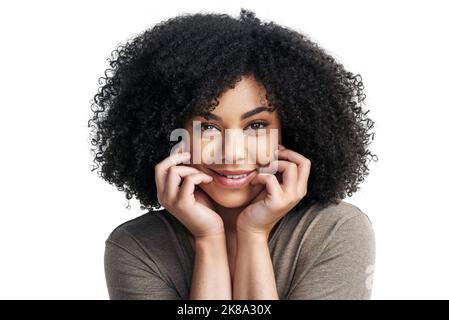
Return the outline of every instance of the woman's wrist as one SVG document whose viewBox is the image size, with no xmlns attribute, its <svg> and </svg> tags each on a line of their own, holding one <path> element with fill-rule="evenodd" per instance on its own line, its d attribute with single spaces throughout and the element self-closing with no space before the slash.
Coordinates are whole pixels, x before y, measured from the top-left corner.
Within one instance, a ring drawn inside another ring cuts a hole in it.
<svg viewBox="0 0 449 320">
<path fill-rule="evenodd" d="M 197 248 L 216 248 L 223 245 L 223 243 L 226 247 L 226 236 L 224 231 L 223 233 L 219 233 L 211 235 L 200 236 L 196 236 L 194 239 L 196 249 Z"/>
<path fill-rule="evenodd" d="M 237 230 L 237 251 L 235 269 L 233 292 L 233 299 L 236 300 L 246 299 L 253 300 L 278 299 L 274 273 L 270 255 L 270 250 L 268 244 L 268 231 L 260 231 L 244 229 Z"/>
<path fill-rule="evenodd" d="M 254 230 L 242 229 L 238 228 L 237 231 L 236 235 L 237 237 L 237 241 L 241 243 L 241 242 L 248 243 L 246 242 L 256 243 L 267 244 L 268 242 L 269 235 L 270 231 L 268 230 L 257 230 L 259 231 Z"/>
<path fill-rule="evenodd" d="M 209 299 L 216 300 L 214 299 L 225 300 L 232 299 L 232 291 L 228 260 L 226 248 L 226 238 L 224 233 L 198 237 L 195 237 L 195 259 L 194 270 L 192 278 L 192 287 L 190 295 L 190 299 Z"/>
</svg>

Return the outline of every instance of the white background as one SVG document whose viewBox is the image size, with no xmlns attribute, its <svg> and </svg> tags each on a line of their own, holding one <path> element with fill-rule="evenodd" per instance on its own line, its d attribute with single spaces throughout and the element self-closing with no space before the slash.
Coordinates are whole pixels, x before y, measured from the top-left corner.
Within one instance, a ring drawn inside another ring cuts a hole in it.
<svg viewBox="0 0 449 320">
<path fill-rule="evenodd" d="M 345 200 L 356 205 L 369 215 L 375 229 L 377 244 L 377 255 L 372 299 L 449 299 L 449 250 L 448 169 L 448 113 L 449 36 L 448 8 L 444 1 L 296 1 L 271 1 L 94 1 L 11 1 L 0 4 L 0 83 L 1 129 L 0 276 L 0 299 L 108 299 L 103 267 L 104 241 L 116 225 L 142 214 L 136 201 L 131 201 L 131 210 L 127 210 L 124 195 L 89 170 L 92 160 L 89 148 L 87 121 L 90 115 L 90 102 L 98 88 L 98 80 L 108 66 L 106 59 L 116 46 L 162 20 L 184 12 L 221 12 L 237 16 L 241 7 L 253 10 L 260 19 L 274 21 L 307 34 L 346 66 L 348 70 L 362 75 L 367 97 L 365 103 L 375 124 L 375 139 L 371 146 L 379 161 L 370 163 L 371 172 L 358 193 Z"/>
</svg>

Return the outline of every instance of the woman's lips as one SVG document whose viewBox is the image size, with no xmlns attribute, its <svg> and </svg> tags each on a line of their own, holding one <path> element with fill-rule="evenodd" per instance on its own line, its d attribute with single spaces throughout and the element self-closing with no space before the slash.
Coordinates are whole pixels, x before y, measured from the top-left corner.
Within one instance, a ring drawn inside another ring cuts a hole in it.
<svg viewBox="0 0 449 320">
<path fill-rule="evenodd" d="M 248 184 L 253 177 L 257 174 L 257 170 L 223 170 L 217 171 L 210 169 L 213 179 L 226 188 L 239 188 L 243 187 Z M 236 176 L 245 175 L 241 177 L 229 178 L 223 175 L 232 175 Z"/>
</svg>

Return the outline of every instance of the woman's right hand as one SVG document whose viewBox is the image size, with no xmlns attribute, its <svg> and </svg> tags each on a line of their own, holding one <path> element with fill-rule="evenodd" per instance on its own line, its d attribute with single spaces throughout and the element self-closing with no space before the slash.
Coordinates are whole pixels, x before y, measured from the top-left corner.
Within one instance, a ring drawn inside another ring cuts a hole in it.
<svg viewBox="0 0 449 320">
<path fill-rule="evenodd" d="M 159 203 L 182 223 L 191 232 L 195 239 L 225 234 L 223 221 L 219 215 L 213 210 L 212 202 L 206 193 L 199 188 L 195 188 L 196 185 L 212 182 L 213 178 L 198 169 L 180 164 L 184 163 L 190 159 L 190 152 L 176 152 L 166 158 L 155 166 L 155 177 L 157 189 L 157 195 Z"/>
</svg>

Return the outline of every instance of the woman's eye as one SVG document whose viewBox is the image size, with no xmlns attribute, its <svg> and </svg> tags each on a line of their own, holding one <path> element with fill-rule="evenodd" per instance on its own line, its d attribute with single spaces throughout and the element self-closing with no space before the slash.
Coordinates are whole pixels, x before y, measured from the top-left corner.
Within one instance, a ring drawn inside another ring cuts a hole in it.
<svg viewBox="0 0 449 320">
<path fill-rule="evenodd" d="M 215 129 L 218 130 L 214 125 L 208 124 L 201 124 L 201 129 L 202 131 L 213 130 Z"/>
<path fill-rule="evenodd" d="M 255 123 L 251 123 L 247 128 L 253 130 L 258 130 L 266 127 L 267 125 L 266 123 L 262 122 L 253 122 Z"/>
<path fill-rule="evenodd" d="M 250 124 L 250 126 L 249 127 L 254 130 L 260 129 L 266 126 L 265 125 L 265 124 L 261 122 L 258 122 Z"/>
<path fill-rule="evenodd" d="M 252 131 L 257 131 L 257 130 L 265 128 L 267 125 L 266 123 L 262 122 L 254 122 L 247 126 L 246 129 L 248 129 Z M 201 130 L 204 131 L 220 131 L 220 129 L 216 126 L 212 124 L 206 123 L 202 123 L 201 126 Z"/>
</svg>

